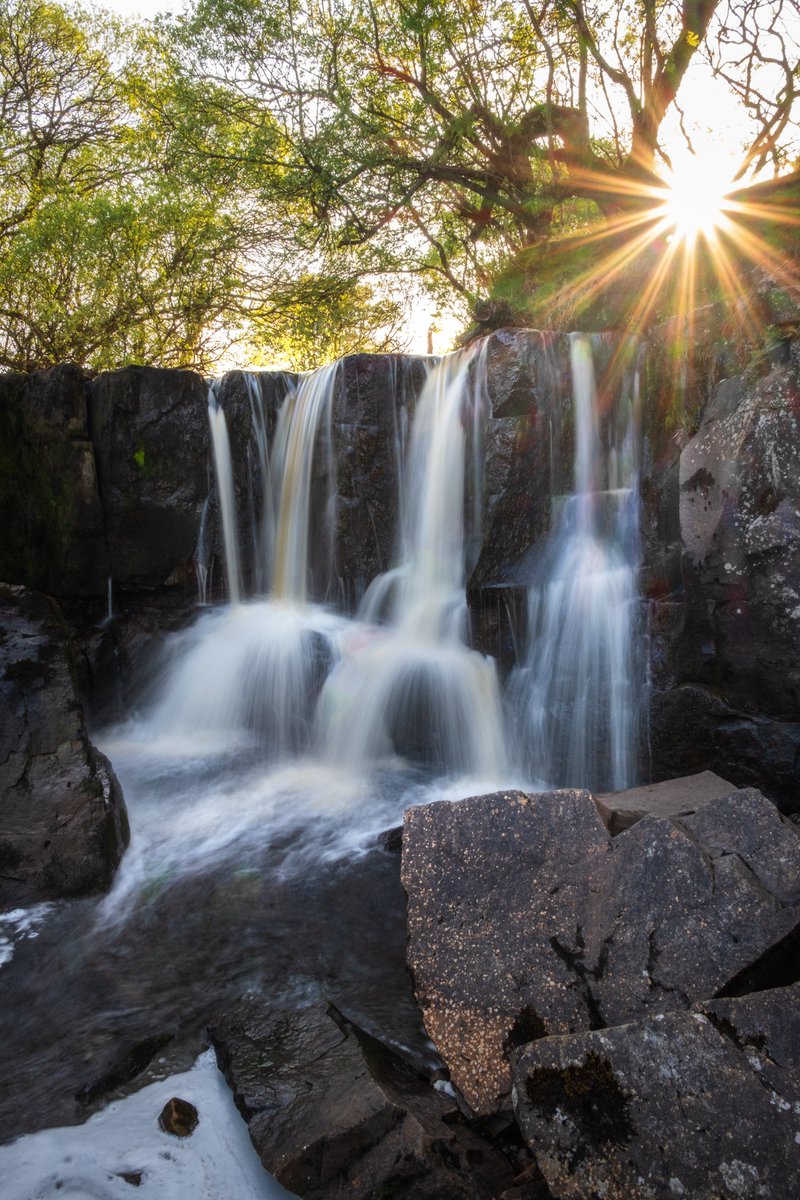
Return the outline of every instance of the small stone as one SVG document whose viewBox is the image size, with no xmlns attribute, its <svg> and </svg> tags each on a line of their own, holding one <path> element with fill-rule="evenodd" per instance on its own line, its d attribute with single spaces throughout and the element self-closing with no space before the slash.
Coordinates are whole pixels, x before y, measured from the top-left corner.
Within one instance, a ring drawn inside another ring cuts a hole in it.
<svg viewBox="0 0 800 1200">
<path fill-rule="evenodd" d="M 177 1097 L 173 1097 L 166 1104 L 159 1117 L 159 1125 L 162 1130 L 179 1137 L 189 1137 L 197 1126 L 199 1118 L 196 1107 L 189 1102 Z"/>
</svg>

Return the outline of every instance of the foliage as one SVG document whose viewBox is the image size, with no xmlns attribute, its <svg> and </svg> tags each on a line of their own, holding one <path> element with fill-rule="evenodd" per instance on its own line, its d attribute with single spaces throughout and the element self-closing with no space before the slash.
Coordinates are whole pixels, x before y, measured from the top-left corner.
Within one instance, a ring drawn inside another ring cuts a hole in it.
<svg viewBox="0 0 800 1200">
<path fill-rule="evenodd" d="M 286 348 L 293 339 L 308 342 L 312 320 L 317 323 L 314 347 L 303 350 L 306 360 L 325 357 L 343 340 L 338 330 L 319 324 L 320 293 L 349 297 L 356 326 L 368 343 L 391 321 L 386 302 L 374 300 L 368 283 L 354 287 L 349 265 L 327 278 L 322 267 L 316 292 L 308 286 L 314 248 L 297 239 L 305 199 L 286 184 L 281 159 L 282 132 L 269 113 L 259 113 L 255 128 L 224 87 L 177 71 L 169 39 L 146 27 L 126 27 L 108 17 L 60 7 L 49 0 L 0 0 L 0 365 L 21 370 L 68 360 L 99 369 L 133 361 L 210 369 L 236 336 L 253 339 L 269 327 L 269 344 Z"/>
<path fill-rule="evenodd" d="M 796 151 L 797 0 L 616 0 L 611 6 L 585 0 L 346 0 L 201 0 L 177 32 L 192 74 L 211 74 L 247 110 L 253 127 L 266 112 L 282 123 L 286 171 L 308 200 L 304 238 L 356 251 L 366 265 L 378 254 L 383 269 L 424 274 L 440 290 L 473 298 L 495 286 L 500 296 L 514 273 L 520 293 L 542 283 L 557 292 L 572 246 L 549 253 L 554 240 L 598 222 L 632 240 L 660 182 L 655 170 L 669 163 L 663 133 L 668 117 L 684 118 L 677 105 L 679 89 L 693 61 L 702 58 L 749 116 L 749 144 L 743 145 L 740 178 L 770 162 L 783 171 Z"/>
<path fill-rule="evenodd" d="M 741 177 L 769 163 L 782 173 L 796 156 L 797 0 L 553 0 L 208 0 L 199 0 L 188 15 L 135 26 L 51 0 L 0 0 L 0 366 L 25 369 L 67 359 L 99 369 L 131 360 L 209 368 L 235 345 L 253 361 L 309 366 L 342 351 L 402 347 L 403 293 L 427 289 L 433 305 L 471 304 L 487 292 L 522 321 L 614 322 L 592 282 L 603 235 L 626 264 L 609 278 L 633 297 L 647 287 L 653 252 L 624 256 L 652 209 L 656 167 L 666 159 L 663 131 L 691 62 L 703 57 L 750 117 L 750 143 L 743 148 Z"/>
</svg>

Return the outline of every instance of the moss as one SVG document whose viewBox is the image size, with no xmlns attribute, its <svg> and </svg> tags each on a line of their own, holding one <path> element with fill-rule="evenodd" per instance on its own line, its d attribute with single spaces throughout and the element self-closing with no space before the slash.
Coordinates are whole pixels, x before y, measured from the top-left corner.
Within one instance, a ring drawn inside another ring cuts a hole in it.
<svg viewBox="0 0 800 1200">
<path fill-rule="evenodd" d="M 134 460 L 140 470 L 144 471 L 146 459 L 145 454 L 144 446 L 140 443 L 137 449 L 134 453 Z"/>
</svg>

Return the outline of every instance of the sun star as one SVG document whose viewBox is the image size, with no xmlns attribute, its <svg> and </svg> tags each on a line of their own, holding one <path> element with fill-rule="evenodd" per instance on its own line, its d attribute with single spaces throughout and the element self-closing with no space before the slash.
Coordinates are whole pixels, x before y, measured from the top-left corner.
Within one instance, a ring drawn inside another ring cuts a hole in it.
<svg viewBox="0 0 800 1200">
<path fill-rule="evenodd" d="M 714 161 L 706 162 L 699 158 L 692 156 L 673 170 L 667 178 L 664 196 L 664 219 L 675 237 L 693 243 L 700 235 L 710 238 L 723 219 L 726 195 L 731 186 L 729 177 Z"/>
</svg>

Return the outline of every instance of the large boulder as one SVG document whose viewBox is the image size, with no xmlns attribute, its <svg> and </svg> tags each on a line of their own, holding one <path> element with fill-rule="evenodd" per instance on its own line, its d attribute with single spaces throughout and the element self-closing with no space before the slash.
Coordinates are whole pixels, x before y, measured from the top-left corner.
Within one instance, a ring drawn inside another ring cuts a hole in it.
<svg viewBox="0 0 800 1200">
<path fill-rule="evenodd" d="M 800 1161 L 797 1113 L 800 1108 L 800 992 L 797 986 L 734 1000 L 705 1002 L 689 1012 L 660 1015 L 624 1027 L 544 1039 L 526 1046 L 514 1056 L 514 1106 L 519 1124 L 555 1200 L 582 1200 L 591 1195 L 610 1200 L 719 1200 L 720 1196 L 748 1200 L 780 1200 L 800 1193 Z"/>
<path fill-rule="evenodd" d="M 408 894 L 409 960 L 425 1025 L 463 1095 L 476 1112 L 491 1113 L 507 1104 L 510 1085 L 507 1055 L 511 1048 L 534 1038 L 618 1024 L 685 1007 L 724 988 L 800 928 L 800 835 L 757 791 L 741 791 L 712 801 L 676 820 L 649 815 L 612 839 L 588 792 L 567 790 L 529 795 L 508 792 L 409 809 L 403 832 L 402 879 Z"/>
<path fill-rule="evenodd" d="M 128 824 L 122 794 L 110 764 L 90 743 L 75 687 L 69 633 L 54 601 L 20 587 L 0 585 L 0 892 L 0 908 L 54 898 L 81 895 L 107 889 L 128 839 Z"/>
<path fill-rule="evenodd" d="M 248 1123 L 251 1139 L 265 1166 L 287 1188 L 306 1200 L 370 1200 L 381 1195 L 404 1200 L 481 1200 L 500 1195 L 512 1180 L 505 1156 L 463 1123 L 452 1099 L 436 1091 L 390 1049 L 349 1022 L 334 1008 L 320 1004 L 302 1009 L 273 1009 L 254 999 L 230 1009 L 214 1021 L 209 1032 L 238 1107 Z"/>
<path fill-rule="evenodd" d="M 78 368 L 68 364 L 27 375 L 0 375 L 0 518 L 4 532 L 0 544 L 0 579 L 62 595 L 102 597 L 105 593 L 109 561 L 93 448 L 87 428 L 87 376 Z"/>
</svg>

